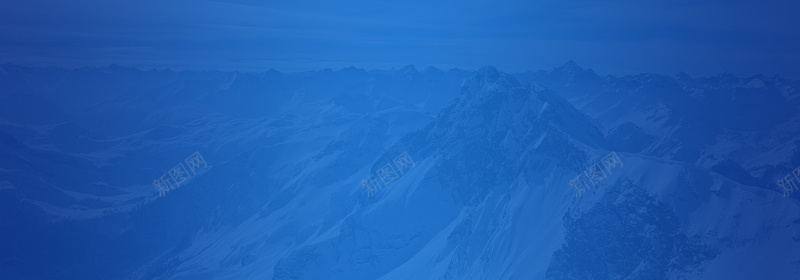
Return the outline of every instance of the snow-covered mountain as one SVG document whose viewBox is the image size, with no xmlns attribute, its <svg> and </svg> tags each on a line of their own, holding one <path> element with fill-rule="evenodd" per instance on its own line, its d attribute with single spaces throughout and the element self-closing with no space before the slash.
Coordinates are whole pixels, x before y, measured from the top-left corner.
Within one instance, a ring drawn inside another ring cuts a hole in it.
<svg viewBox="0 0 800 280">
<path fill-rule="evenodd" d="M 800 105 L 800 92 L 797 82 L 778 77 L 765 77 L 760 75 L 740 79 L 729 73 L 707 78 L 693 78 L 683 73 L 672 77 L 649 74 L 624 77 L 602 77 L 571 62 L 561 67 L 547 71 L 539 71 L 531 75 L 524 75 L 531 81 L 556 90 L 584 113 L 597 121 L 607 138 L 615 143 L 614 150 L 637 153 L 689 163 L 719 172 L 743 184 L 755 185 L 772 189 L 777 178 L 791 172 L 798 164 L 797 144 L 800 137 L 797 132 L 800 127 L 797 110 Z"/>
<path fill-rule="evenodd" d="M 0 65 L 0 237 L 0 274 L 9 279 L 792 279 L 800 277 L 800 207 L 795 194 L 785 198 L 774 183 L 798 166 L 798 82 L 775 77 L 738 78 L 729 74 L 707 78 L 649 75 L 601 77 L 571 62 L 553 70 L 509 75 L 490 67 L 474 71 L 405 68 L 378 72 L 352 68 L 299 73 L 180 72 L 117 67 L 71 70 Z M 197 150 L 209 164 L 206 170 L 160 198 L 152 183 Z M 621 162 L 578 197 L 570 182 L 614 151 Z M 366 192 L 361 183 L 368 178 L 383 179 L 374 193 Z M 400 170 L 395 160 L 406 153 L 414 162 Z M 387 163 L 397 175 L 386 178 Z"/>
</svg>

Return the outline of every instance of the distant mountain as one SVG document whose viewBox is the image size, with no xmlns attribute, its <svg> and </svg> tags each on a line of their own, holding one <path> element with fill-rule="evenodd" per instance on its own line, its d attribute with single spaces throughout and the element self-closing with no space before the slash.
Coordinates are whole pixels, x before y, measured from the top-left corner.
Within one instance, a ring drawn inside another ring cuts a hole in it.
<svg viewBox="0 0 800 280">
<path fill-rule="evenodd" d="M 797 167 L 800 154 L 798 150 L 800 121 L 797 108 L 800 103 L 800 83 L 775 76 L 770 78 L 759 75 L 746 78 L 739 78 L 729 73 L 707 78 L 693 78 L 683 73 L 673 77 L 649 74 L 621 77 L 610 76 L 603 78 L 570 62 L 563 66 L 547 71 L 539 71 L 527 77 L 534 83 L 553 89 L 566 98 L 582 112 L 597 120 L 610 141 L 616 143 L 615 150 L 637 153 L 694 164 L 717 171 L 741 183 L 773 189 L 777 177 Z"/>
<path fill-rule="evenodd" d="M 797 81 L 763 77 L 740 78 L 727 74 L 709 78 L 649 75 L 602 77 L 571 62 L 553 70 L 510 75 L 488 66 L 475 71 L 406 68 L 374 71 L 352 68 L 295 73 L 177 72 L 166 70 L 145 71 L 117 66 L 95 69 L 30 68 L 0 65 L 0 243 L 0 276 L 5 279 L 759 279 L 795 279 L 800 275 L 800 209 L 796 194 L 784 198 L 774 182 L 798 166 Z M 197 151 L 206 159 L 209 168 L 160 198 L 152 182 Z M 621 161 L 578 197 L 569 183 L 614 151 Z M 369 194 L 361 184 L 371 177 L 381 187 Z M 413 162 L 400 168 L 396 160 L 406 153 Z"/>
</svg>

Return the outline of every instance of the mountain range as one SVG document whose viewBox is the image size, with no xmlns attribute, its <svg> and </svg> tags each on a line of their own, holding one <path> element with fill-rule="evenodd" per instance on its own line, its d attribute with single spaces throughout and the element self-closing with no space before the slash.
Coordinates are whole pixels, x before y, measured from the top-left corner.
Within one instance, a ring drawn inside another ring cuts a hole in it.
<svg viewBox="0 0 800 280">
<path fill-rule="evenodd" d="M 800 206 L 796 192 L 785 196 L 776 183 L 800 167 L 800 81 L 774 76 L 738 77 L 729 73 L 708 77 L 655 75 L 602 76 L 571 61 L 555 69 L 507 74 L 489 66 L 473 70 L 404 67 L 390 70 L 339 69 L 291 73 L 147 70 L 118 66 L 76 69 L 0 66 L 0 279 L 799 279 L 800 270 Z M 155 182 L 197 151 L 207 163 L 208 168 L 160 197 Z M 578 195 L 573 184 L 575 177 L 586 176 L 611 152 L 619 157 L 621 165 L 586 184 L 589 189 Z M 386 166 L 405 152 L 414 163 L 387 180 Z M 366 192 L 364 182 L 376 176 L 383 181 L 375 193 Z"/>
</svg>

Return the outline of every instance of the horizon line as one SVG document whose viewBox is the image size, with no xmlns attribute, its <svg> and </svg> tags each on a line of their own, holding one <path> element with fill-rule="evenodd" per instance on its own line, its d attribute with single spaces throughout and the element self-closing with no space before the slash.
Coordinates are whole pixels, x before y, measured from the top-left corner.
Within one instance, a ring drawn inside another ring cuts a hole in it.
<svg viewBox="0 0 800 280">
<path fill-rule="evenodd" d="M 35 65 L 25 65 L 9 62 L 0 63 L 0 67 L 5 67 L 7 66 L 30 69 L 50 69 L 73 70 L 99 70 L 112 68 L 116 67 L 121 68 L 133 69 L 141 72 L 158 71 L 168 71 L 176 73 L 207 72 L 238 73 L 252 73 L 257 74 L 261 73 L 276 72 L 284 74 L 300 74 L 329 71 L 334 72 L 339 72 L 351 69 L 367 72 L 394 71 L 400 71 L 408 68 L 412 68 L 418 73 L 422 73 L 429 69 L 433 69 L 445 72 L 453 71 L 474 72 L 478 72 L 482 69 L 489 67 L 493 68 L 500 72 L 513 75 L 532 74 L 539 72 L 550 72 L 561 68 L 570 67 L 574 67 L 586 72 L 590 72 L 601 78 L 608 77 L 632 77 L 644 75 L 653 75 L 671 77 L 687 76 L 692 79 L 699 78 L 708 78 L 726 76 L 732 76 L 736 78 L 753 78 L 760 77 L 793 80 L 800 80 L 800 78 L 793 78 L 778 74 L 770 76 L 762 73 L 750 75 L 737 75 L 729 71 L 718 72 L 711 75 L 691 75 L 682 70 L 672 74 L 665 74 L 650 72 L 641 72 L 634 74 L 599 74 L 592 68 L 581 66 L 573 60 L 568 60 L 567 62 L 549 69 L 538 69 L 534 70 L 530 69 L 521 71 L 504 71 L 493 65 L 486 65 L 475 68 L 471 67 L 454 67 L 446 68 L 433 65 L 428 65 L 421 70 L 414 64 L 407 64 L 401 67 L 377 68 L 360 67 L 355 65 L 340 67 L 323 67 L 314 69 L 296 70 L 284 70 L 273 68 L 259 70 L 231 69 L 196 69 L 173 67 L 147 67 L 132 65 L 124 65 L 116 63 L 112 63 L 104 66 L 73 66 L 75 67 L 51 65 L 47 66 Z"/>
</svg>

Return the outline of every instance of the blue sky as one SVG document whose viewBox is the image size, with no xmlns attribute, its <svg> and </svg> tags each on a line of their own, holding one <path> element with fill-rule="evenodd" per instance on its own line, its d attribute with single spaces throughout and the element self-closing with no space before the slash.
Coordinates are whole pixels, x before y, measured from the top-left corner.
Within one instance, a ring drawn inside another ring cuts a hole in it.
<svg viewBox="0 0 800 280">
<path fill-rule="evenodd" d="M 685 1 L 456 1 L 444 0 L 422 1 L 288 1 L 220 0 L 212 1 L 164 0 L 116 1 L 86 0 L 65 1 L 47 0 L 4 0 L 0 5 L 0 61 L 24 65 L 82 67 L 115 64 L 148 68 L 243 70 L 250 71 L 273 69 L 291 71 L 352 66 L 381 69 L 409 65 L 472 69 L 491 64 L 505 71 L 547 69 L 573 60 L 602 74 L 631 74 L 645 72 L 672 74 L 683 71 L 693 75 L 706 75 L 730 71 L 737 75 L 774 74 L 800 79 L 800 19 L 796 14 L 800 4 L 787 1 Z"/>
</svg>

